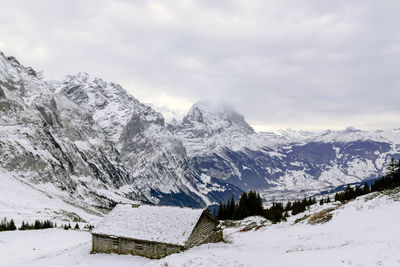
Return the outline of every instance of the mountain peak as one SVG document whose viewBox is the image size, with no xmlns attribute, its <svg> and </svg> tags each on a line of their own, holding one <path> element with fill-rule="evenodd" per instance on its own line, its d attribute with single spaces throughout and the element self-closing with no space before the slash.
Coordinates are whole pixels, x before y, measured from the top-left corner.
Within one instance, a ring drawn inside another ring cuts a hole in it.
<svg viewBox="0 0 400 267">
<path fill-rule="evenodd" d="M 67 75 L 63 82 L 56 85 L 58 92 L 66 95 L 74 101 L 80 104 L 85 104 L 89 109 L 94 107 L 101 108 L 111 102 L 123 102 L 119 104 L 131 105 L 133 103 L 138 105 L 138 100 L 126 92 L 120 85 L 110 82 L 108 82 L 84 72 L 80 72 L 74 75 Z"/>
<path fill-rule="evenodd" d="M 362 132 L 361 130 L 351 126 L 349 126 L 345 129 L 344 130 L 345 133 L 358 132 Z"/>
<path fill-rule="evenodd" d="M 183 119 L 182 126 L 185 128 L 191 128 L 193 127 L 201 130 L 209 135 L 212 135 L 218 133 L 227 132 L 245 134 L 250 134 L 254 133 L 254 131 L 249 124 L 245 121 L 244 116 L 238 113 L 234 108 L 229 105 L 225 103 L 219 103 L 207 102 L 202 101 L 194 104 L 191 108 L 188 113 Z"/>
<path fill-rule="evenodd" d="M 7 56 L 2 52 L 0 52 L 0 79 L 1 77 L 12 76 L 19 76 L 15 74 L 21 71 L 26 73 L 29 76 L 33 76 L 37 78 L 38 78 L 38 74 L 37 73 L 34 69 L 30 67 L 26 67 L 19 62 L 14 56 Z"/>
<path fill-rule="evenodd" d="M 68 75 L 62 83 L 55 85 L 57 88 L 57 92 L 64 95 L 76 103 L 86 108 L 93 117 L 93 118 L 108 135 L 111 141 L 117 143 L 122 137 L 124 127 L 132 120 L 137 120 L 143 123 L 160 125 L 164 127 L 164 119 L 162 115 L 154 110 L 150 107 L 141 103 L 118 84 L 105 81 L 103 79 L 92 76 L 84 72 L 80 72 L 75 75 Z"/>
</svg>

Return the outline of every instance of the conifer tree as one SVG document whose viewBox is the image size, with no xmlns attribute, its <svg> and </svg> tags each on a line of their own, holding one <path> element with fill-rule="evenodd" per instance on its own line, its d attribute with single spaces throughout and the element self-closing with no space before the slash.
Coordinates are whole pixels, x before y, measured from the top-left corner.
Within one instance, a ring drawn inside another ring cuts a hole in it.
<svg viewBox="0 0 400 267">
<path fill-rule="evenodd" d="M 233 195 L 232 195 L 231 199 L 228 203 L 227 208 L 227 217 L 230 219 L 234 219 L 235 215 L 235 201 Z"/>
<path fill-rule="evenodd" d="M 19 229 L 20 230 L 25 230 L 25 226 L 26 228 L 25 224 L 25 223 L 26 222 L 22 221 L 21 226 Z"/>
<path fill-rule="evenodd" d="M 366 183 L 363 187 L 363 191 L 362 189 L 364 195 L 365 194 L 366 194 L 370 192 L 370 188 L 368 184 Z"/>
<path fill-rule="evenodd" d="M 223 211 L 223 205 L 221 200 L 219 203 L 219 205 L 217 214 L 217 218 L 221 220 L 223 220 L 223 215 L 222 217 Z"/>
<path fill-rule="evenodd" d="M 288 211 L 292 209 L 292 202 L 290 201 L 288 201 L 285 207 L 285 210 Z"/>
<path fill-rule="evenodd" d="M 34 229 L 42 229 L 42 224 L 39 220 L 35 220 L 34 225 Z"/>
<path fill-rule="evenodd" d="M 12 231 L 18 229 L 16 227 L 13 219 L 10 220 L 12 221 L 10 221 L 8 226 L 8 230 Z"/>
</svg>

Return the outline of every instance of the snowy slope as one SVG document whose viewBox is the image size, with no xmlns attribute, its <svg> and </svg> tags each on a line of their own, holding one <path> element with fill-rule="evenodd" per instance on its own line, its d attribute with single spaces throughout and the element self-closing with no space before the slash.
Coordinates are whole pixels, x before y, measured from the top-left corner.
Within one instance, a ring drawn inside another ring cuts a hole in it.
<svg viewBox="0 0 400 267">
<path fill-rule="evenodd" d="M 393 197 L 383 196 L 367 201 L 365 196 L 361 198 L 335 210 L 332 218 L 328 223 L 312 225 L 306 221 L 293 225 L 294 220 L 305 215 L 301 214 L 292 218 L 288 222 L 261 228 L 260 230 L 243 233 L 233 231 L 230 235 L 231 244 L 204 245 L 179 255 L 172 255 L 153 266 L 161 266 L 166 263 L 170 266 L 215 266 L 219 264 L 223 266 L 366 266 L 400 266 L 400 256 L 397 252 L 400 248 L 400 242 L 397 237 L 400 233 L 396 223 L 397 214 L 400 210 L 399 193 L 394 201 Z M 312 214 L 328 206 L 320 207 L 316 204 L 309 213 Z M 232 232 L 230 228 L 225 232 Z"/>
<path fill-rule="evenodd" d="M 397 221 L 400 210 L 400 194 L 397 189 L 397 193 L 389 195 L 381 194 L 374 197 L 370 194 L 359 198 L 343 206 L 333 203 L 329 205 L 315 205 L 305 214 L 314 214 L 329 207 L 335 207 L 332 219 L 326 223 L 311 225 L 307 219 L 293 225 L 295 220 L 306 215 L 302 213 L 289 218 L 287 222 L 274 225 L 269 224 L 257 230 L 253 229 L 247 232 L 239 232 L 242 227 L 236 228 L 225 228 L 224 236 L 228 243 L 207 244 L 192 248 L 179 254 L 174 254 L 159 260 L 152 260 L 134 256 L 122 255 L 90 254 L 91 237 L 88 232 L 67 231 L 55 229 L 23 232 L 0 232 L 0 257 L 2 261 L 2 266 L 20 266 L 28 264 L 30 266 L 94 266 L 98 267 L 114 265 L 119 266 L 277 266 L 317 266 L 400 266 L 400 241 L 398 237 L 400 233 Z M 248 224 L 255 219 L 244 219 Z M 257 219 L 259 225 L 261 220 Z"/>
<path fill-rule="evenodd" d="M 78 208 L 71 203 L 64 202 L 62 194 L 54 185 L 49 183 L 41 186 L 41 189 L 36 188 L 26 182 L 19 180 L 11 174 L 0 170 L 0 218 L 14 219 L 18 227 L 22 221 L 34 222 L 37 219 L 41 220 L 64 221 L 71 221 L 79 218 L 85 221 L 92 223 L 98 222 L 101 218 L 102 214 L 94 210 Z"/>
</svg>

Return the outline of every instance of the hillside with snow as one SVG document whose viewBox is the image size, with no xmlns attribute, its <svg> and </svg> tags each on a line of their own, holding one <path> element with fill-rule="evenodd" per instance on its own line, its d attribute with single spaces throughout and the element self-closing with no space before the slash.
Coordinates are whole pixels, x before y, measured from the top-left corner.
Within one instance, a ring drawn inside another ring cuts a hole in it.
<svg viewBox="0 0 400 267">
<path fill-rule="evenodd" d="M 323 190 L 330 190 L 344 184 L 353 183 L 358 183 L 378 178 L 385 173 L 385 167 L 392 156 L 396 158 L 400 157 L 400 129 L 368 131 L 361 130 L 350 127 L 343 130 L 307 131 L 283 130 L 276 132 L 265 132 L 257 133 L 246 123 L 245 118 L 229 106 L 200 102 L 195 104 L 181 122 L 175 121 L 167 126 L 176 136 L 181 138 L 196 167 L 200 172 L 232 184 L 244 190 L 254 189 L 262 192 L 265 199 L 270 200 L 277 199 L 277 195 L 284 199 L 310 195 Z"/>
<path fill-rule="evenodd" d="M 260 217 L 250 217 L 234 224 L 225 224 L 224 233 L 225 242 L 201 245 L 178 254 L 174 254 L 159 260 L 152 260 L 136 256 L 122 255 L 90 254 L 91 242 L 90 232 L 56 229 L 25 231 L 0 232 L 0 255 L 2 266 L 21 266 L 26 265 L 33 266 L 107 266 L 111 265 L 126 266 L 312 266 L 400 266 L 400 238 L 400 230 L 397 224 L 398 216 L 400 212 L 400 194 L 399 189 L 380 193 L 372 193 L 358 198 L 343 205 L 338 202 L 322 205 L 316 204 L 304 213 L 289 217 L 287 222 L 272 225 Z"/>
</svg>

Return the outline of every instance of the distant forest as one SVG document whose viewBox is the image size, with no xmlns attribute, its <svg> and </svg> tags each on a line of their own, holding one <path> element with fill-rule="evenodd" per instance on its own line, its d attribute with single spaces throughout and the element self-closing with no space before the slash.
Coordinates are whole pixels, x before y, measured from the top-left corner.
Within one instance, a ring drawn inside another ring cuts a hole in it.
<svg viewBox="0 0 400 267">
<path fill-rule="evenodd" d="M 276 202 L 272 204 L 272 206 L 266 209 L 263 208 L 262 200 L 258 192 L 251 190 L 248 192 L 244 192 L 240 197 L 239 201 L 236 203 L 233 197 L 226 203 L 220 202 L 218 211 L 217 218 L 221 220 L 240 220 L 249 216 L 253 216 L 257 215 L 262 216 L 274 223 L 285 221 L 288 216 L 297 214 L 305 211 L 309 206 L 318 203 L 315 197 L 306 198 L 292 202 L 290 201 L 285 204 L 282 202 Z M 334 199 L 336 201 L 345 202 L 360 196 L 373 192 L 382 191 L 388 189 L 392 189 L 400 186 L 400 160 L 396 160 L 392 158 L 389 164 L 387 174 L 377 180 L 370 186 L 366 184 L 359 186 L 352 187 L 347 185 L 346 189 L 335 194 Z M 330 197 L 320 199 L 319 204 L 322 205 L 331 202 Z"/>
</svg>

